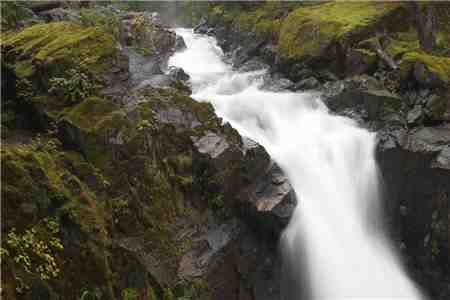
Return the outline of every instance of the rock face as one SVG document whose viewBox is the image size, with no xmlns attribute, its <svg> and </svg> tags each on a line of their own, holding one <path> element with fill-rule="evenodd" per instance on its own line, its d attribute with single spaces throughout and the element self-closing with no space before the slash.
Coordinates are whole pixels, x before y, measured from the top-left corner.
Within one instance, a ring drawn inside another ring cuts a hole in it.
<svg viewBox="0 0 450 300">
<path fill-rule="evenodd" d="M 163 75 L 164 61 L 177 47 L 175 34 L 159 27 L 153 15 L 132 13 L 119 16 L 127 28 L 123 36 L 113 36 L 100 27 L 81 26 L 67 21 L 36 25 L 10 35 L 2 43 L 2 55 L 9 66 L 2 66 L 2 80 L 7 80 L 2 107 L 8 117 L 1 127 L 9 133 L 2 136 L 2 172 L 7 175 L 2 192 L 2 233 L 6 238 L 2 251 L 2 295 L 9 299 L 60 298 L 132 299 L 136 297 L 155 299 L 193 298 L 198 299 L 276 299 L 280 296 L 276 242 L 278 233 L 286 223 L 295 204 L 295 198 L 287 180 L 260 145 L 242 138 L 228 125 L 222 125 L 209 104 L 196 102 L 187 95 L 189 91 L 183 83 L 189 78 L 180 68 Z M 27 246 L 30 240 L 44 248 L 42 253 Z M 23 257 L 31 263 L 28 270 L 18 261 Z M 273 234 L 260 230 L 263 223 Z"/>
<path fill-rule="evenodd" d="M 411 12 L 406 5 L 399 3 L 321 3 L 306 5 L 299 3 L 267 3 L 248 6 L 238 3 L 216 3 L 210 9 L 207 21 L 198 26 L 204 32 L 214 32 L 220 46 L 237 68 L 243 71 L 270 68 L 270 75 L 266 81 L 269 87 L 278 87 L 282 90 L 315 90 L 320 92 L 324 101 L 332 112 L 354 118 L 363 126 L 378 133 L 379 144 L 376 154 L 384 180 L 387 222 L 411 272 L 427 293 L 434 299 L 447 299 L 450 292 L 449 237 L 449 194 L 448 154 L 450 146 L 448 129 L 450 100 L 448 60 L 448 43 L 439 42 L 432 54 L 421 51 Z M 447 21 L 448 5 L 433 4 L 438 12 L 439 33 L 448 36 L 448 28 L 444 25 Z M 258 211 L 258 205 L 253 205 L 249 211 Z"/>
</svg>

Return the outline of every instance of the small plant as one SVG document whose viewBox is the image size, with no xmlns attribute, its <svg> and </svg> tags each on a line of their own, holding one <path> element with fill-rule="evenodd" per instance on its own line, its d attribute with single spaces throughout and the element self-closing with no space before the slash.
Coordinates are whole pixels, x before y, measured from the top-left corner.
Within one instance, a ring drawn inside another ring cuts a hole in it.
<svg viewBox="0 0 450 300">
<path fill-rule="evenodd" d="M 99 28 L 106 32 L 111 34 L 117 39 L 119 39 L 121 28 L 121 23 L 119 17 L 112 12 L 108 12 L 100 13 L 98 11 L 90 9 L 82 9 L 80 12 L 80 21 L 82 25 L 87 26 L 94 26 Z"/>
<path fill-rule="evenodd" d="M 71 103 L 76 103 L 80 102 L 85 99 L 94 94 L 99 87 L 95 82 L 96 80 L 91 77 L 88 72 L 85 71 L 80 68 L 72 68 L 67 71 L 66 77 L 57 77 L 50 79 L 50 87 L 49 92 L 57 95 L 61 95 L 65 100 Z"/>
<path fill-rule="evenodd" d="M 11 228 L 6 237 L 6 248 L 2 248 L 1 255 L 5 257 L 10 257 L 14 263 L 26 273 L 38 276 L 43 282 L 58 277 L 60 271 L 56 261 L 56 254 L 64 249 L 58 236 L 59 232 L 59 225 L 54 219 L 45 219 L 31 228 L 26 230 L 22 233 L 18 233 L 15 228 Z M 28 286 L 21 277 L 16 276 L 17 286 L 17 290 L 19 293 L 24 291 Z"/>
<path fill-rule="evenodd" d="M 123 290 L 122 293 L 123 300 L 138 300 L 138 296 L 139 296 L 136 290 L 131 288 L 127 288 Z"/>
</svg>

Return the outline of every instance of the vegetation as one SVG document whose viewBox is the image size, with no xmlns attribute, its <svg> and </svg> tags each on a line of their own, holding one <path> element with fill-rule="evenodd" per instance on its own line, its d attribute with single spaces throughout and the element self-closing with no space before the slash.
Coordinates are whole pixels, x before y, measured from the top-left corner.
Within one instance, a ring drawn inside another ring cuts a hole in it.
<svg viewBox="0 0 450 300">
<path fill-rule="evenodd" d="M 16 34 L 8 36 L 2 43 L 2 49 L 6 50 L 6 59 L 12 61 L 17 58 L 16 62 L 21 70 L 28 70 L 25 72 L 19 72 L 19 74 L 26 75 L 31 75 L 33 71 L 28 71 L 37 68 L 44 68 L 49 65 L 52 68 L 45 68 L 49 75 L 59 76 L 72 67 L 76 67 L 81 63 L 95 75 L 99 75 L 106 71 L 111 64 L 111 60 L 117 52 L 116 46 L 113 38 L 98 28 L 94 27 L 85 28 L 79 25 L 67 22 L 54 22 L 56 23 L 43 24 L 31 26 Z"/>
<path fill-rule="evenodd" d="M 386 26 L 386 19 L 390 19 L 394 11 L 403 9 L 403 4 L 396 2 L 381 3 L 379 2 L 344 3 L 332 2 L 319 5 L 299 8 L 288 15 L 282 26 L 280 34 L 279 47 L 280 53 L 283 57 L 298 59 L 309 56 L 316 56 L 321 55 L 328 45 L 335 43 L 351 44 L 364 36 L 370 35 L 378 27 L 382 25 Z M 394 18 L 388 22 L 395 22 Z"/>
</svg>

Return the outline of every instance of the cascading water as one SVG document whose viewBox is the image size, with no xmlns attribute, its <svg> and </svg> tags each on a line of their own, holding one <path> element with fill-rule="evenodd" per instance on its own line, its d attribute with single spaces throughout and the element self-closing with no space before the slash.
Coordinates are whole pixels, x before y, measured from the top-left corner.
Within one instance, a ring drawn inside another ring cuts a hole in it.
<svg viewBox="0 0 450 300">
<path fill-rule="evenodd" d="M 189 29 L 178 29 L 175 31 L 185 39 L 187 49 L 172 56 L 168 65 L 181 67 L 190 75 L 193 89 L 193 98 L 199 101 L 210 101 L 214 106 L 218 115 L 227 121 L 243 135 L 252 138 L 264 146 L 272 157 L 286 173 L 299 199 L 299 203 L 283 236 L 282 247 L 291 277 L 305 277 L 310 292 L 306 298 L 339 300 L 344 299 L 399 299 L 418 300 L 423 298 L 402 269 L 376 221 L 380 219 L 377 166 L 374 158 L 375 134 L 360 128 L 350 119 L 329 114 L 327 109 L 318 96 L 306 93 L 272 92 L 261 89 L 261 76 L 265 71 L 238 73 L 222 61 L 223 55 L 214 38 L 194 34 Z M 290 293 L 286 293 L 286 300 L 303 299 L 302 290 L 306 288 L 299 283 L 305 279 L 291 278 Z"/>
</svg>

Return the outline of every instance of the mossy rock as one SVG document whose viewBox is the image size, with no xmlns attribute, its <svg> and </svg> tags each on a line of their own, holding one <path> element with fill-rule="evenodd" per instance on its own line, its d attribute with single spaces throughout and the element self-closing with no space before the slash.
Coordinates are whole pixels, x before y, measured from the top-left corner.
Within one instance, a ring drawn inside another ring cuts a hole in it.
<svg viewBox="0 0 450 300">
<path fill-rule="evenodd" d="M 118 51 L 116 44 L 112 36 L 95 27 L 83 27 L 80 25 L 68 22 L 57 22 L 53 23 L 35 25 L 27 28 L 17 33 L 9 35 L 1 42 L 2 50 L 8 61 L 12 62 L 16 67 L 16 72 L 17 76 L 29 76 L 33 74 L 36 67 L 43 70 L 39 73 L 49 77 L 64 74 L 65 70 L 82 64 L 95 74 L 100 75 L 109 69 Z"/>
<path fill-rule="evenodd" d="M 363 2 L 359 3 L 332 2 L 299 8 L 290 13 L 283 23 L 280 34 L 279 45 L 279 53 L 283 59 L 289 59 L 299 60 L 311 58 L 334 59 L 337 57 L 330 57 L 329 48 L 334 44 L 340 44 L 344 48 L 373 34 L 376 29 L 387 28 L 394 26 L 404 12 L 404 4 L 397 2 Z"/>
<path fill-rule="evenodd" d="M 400 65 L 400 71 L 402 78 L 407 79 L 413 74 L 415 80 L 424 86 L 439 88 L 443 88 L 447 90 L 450 85 L 450 57 L 445 57 L 430 55 L 423 52 L 409 52 L 404 54 Z"/>
</svg>

